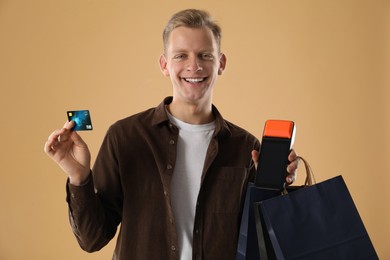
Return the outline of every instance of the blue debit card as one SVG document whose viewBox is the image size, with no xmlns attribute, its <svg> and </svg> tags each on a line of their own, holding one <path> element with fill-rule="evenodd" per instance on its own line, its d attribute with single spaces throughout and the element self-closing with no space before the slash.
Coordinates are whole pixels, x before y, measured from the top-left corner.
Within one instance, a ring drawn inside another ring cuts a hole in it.
<svg viewBox="0 0 390 260">
<path fill-rule="evenodd" d="M 91 130 L 93 129 L 91 119 L 89 110 L 77 110 L 75 111 L 67 111 L 68 120 L 70 121 L 74 121 L 75 122 L 75 126 L 71 129 L 74 131 Z"/>
</svg>

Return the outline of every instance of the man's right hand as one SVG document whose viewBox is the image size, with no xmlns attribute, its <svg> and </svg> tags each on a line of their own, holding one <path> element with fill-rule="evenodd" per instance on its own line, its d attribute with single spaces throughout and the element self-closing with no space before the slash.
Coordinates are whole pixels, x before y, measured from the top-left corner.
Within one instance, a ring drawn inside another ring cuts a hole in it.
<svg viewBox="0 0 390 260">
<path fill-rule="evenodd" d="M 74 121 L 65 122 L 64 128 L 56 130 L 49 136 L 44 148 L 45 153 L 57 163 L 61 168 L 68 175 L 70 183 L 74 185 L 80 185 L 86 181 L 90 173 L 91 156 L 87 145 L 78 134 L 77 132 L 71 130 L 74 125 Z"/>
</svg>

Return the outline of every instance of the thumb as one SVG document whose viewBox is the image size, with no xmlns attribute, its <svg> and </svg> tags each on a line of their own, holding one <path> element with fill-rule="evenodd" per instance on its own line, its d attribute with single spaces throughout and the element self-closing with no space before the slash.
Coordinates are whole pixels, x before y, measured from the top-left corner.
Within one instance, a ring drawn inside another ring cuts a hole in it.
<svg viewBox="0 0 390 260">
<path fill-rule="evenodd" d="M 81 137 L 76 131 L 72 131 L 71 135 L 70 136 L 74 144 L 79 147 L 87 148 L 87 144 L 85 142 Z"/>
<path fill-rule="evenodd" d="M 251 154 L 252 156 L 252 160 L 254 163 L 256 171 L 257 170 L 259 158 L 259 152 L 256 150 L 252 150 Z"/>
</svg>

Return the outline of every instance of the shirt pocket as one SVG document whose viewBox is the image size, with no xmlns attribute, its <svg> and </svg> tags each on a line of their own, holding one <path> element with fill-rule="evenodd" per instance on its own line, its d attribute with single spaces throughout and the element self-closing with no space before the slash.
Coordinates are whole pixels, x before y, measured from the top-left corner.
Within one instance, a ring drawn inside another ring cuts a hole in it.
<svg viewBox="0 0 390 260">
<path fill-rule="evenodd" d="M 243 203 L 248 180 L 249 172 L 247 168 L 241 167 L 218 167 L 207 176 L 206 184 L 207 202 L 209 212 L 218 213 L 236 213 L 240 212 L 241 208 L 241 204 Z"/>
</svg>

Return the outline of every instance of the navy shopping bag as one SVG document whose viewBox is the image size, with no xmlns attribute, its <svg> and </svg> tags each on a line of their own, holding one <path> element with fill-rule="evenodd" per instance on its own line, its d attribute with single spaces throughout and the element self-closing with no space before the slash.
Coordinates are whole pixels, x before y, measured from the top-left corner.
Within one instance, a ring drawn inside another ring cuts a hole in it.
<svg viewBox="0 0 390 260">
<path fill-rule="evenodd" d="M 318 259 L 349 259 L 353 260 L 366 259 L 378 259 L 376 252 L 362 221 L 342 176 L 338 176 L 323 182 L 302 188 L 294 192 L 259 202 L 254 204 L 257 231 L 259 236 L 263 238 L 258 240 L 260 253 L 265 259 L 297 259 L 301 260 Z"/>
<path fill-rule="evenodd" d="M 284 193 L 291 193 L 301 188 L 312 184 L 311 174 L 309 174 L 310 170 L 309 166 L 305 164 L 307 176 L 303 186 L 287 186 L 284 191 L 261 188 L 256 186 L 254 182 L 249 182 L 247 188 L 243 211 L 241 220 L 239 237 L 236 258 L 236 260 L 257 260 L 265 258 L 264 252 L 267 252 L 268 257 L 271 259 L 275 258 L 272 250 L 268 250 L 265 248 L 271 248 L 272 246 L 267 233 L 261 233 L 260 236 L 255 224 L 258 221 L 255 216 L 255 205 L 260 202 L 279 196 Z M 303 159 L 298 156 L 297 159 Z"/>
<path fill-rule="evenodd" d="M 244 205 L 241 222 L 237 252 L 236 256 L 236 260 L 258 260 L 260 256 L 259 255 L 258 240 L 257 236 L 255 219 L 254 212 L 254 203 L 274 197 L 280 195 L 280 192 L 273 190 L 269 190 L 263 189 L 256 187 L 254 183 L 250 182 L 248 185 Z"/>
</svg>

